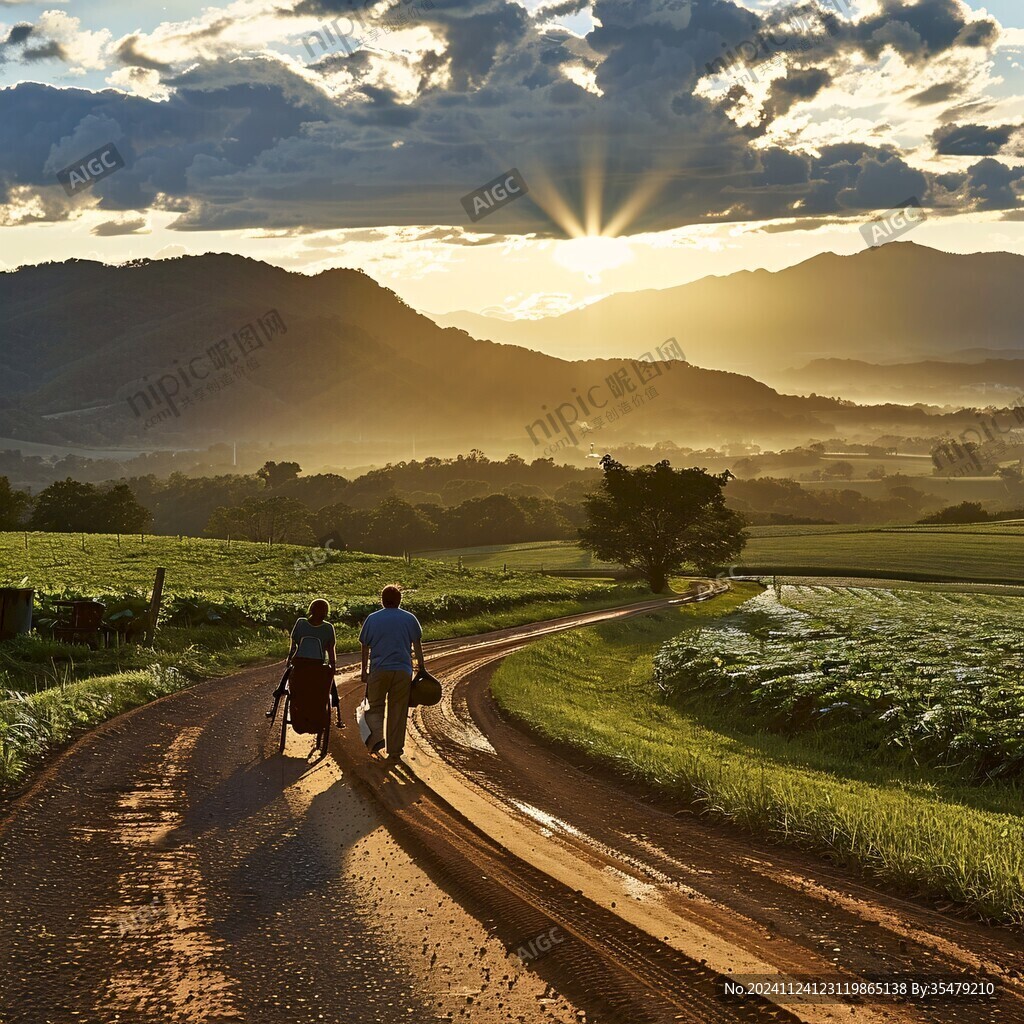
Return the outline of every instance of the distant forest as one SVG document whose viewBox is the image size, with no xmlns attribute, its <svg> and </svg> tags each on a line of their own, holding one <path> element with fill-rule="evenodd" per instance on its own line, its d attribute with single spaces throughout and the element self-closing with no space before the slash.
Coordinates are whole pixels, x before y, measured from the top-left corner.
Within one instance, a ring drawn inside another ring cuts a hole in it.
<svg viewBox="0 0 1024 1024">
<path fill-rule="evenodd" d="M 400 462 L 350 478 L 330 473 L 304 475 L 298 462 L 267 462 L 255 473 L 191 477 L 179 472 L 162 479 L 151 474 L 104 485 L 60 480 L 31 496 L 0 479 L 0 530 L 27 529 L 84 532 L 147 532 L 166 535 L 237 537 L 260 541 L 314 544 L 389 554 L 432 548 L 573 538 L 582 519 L 581 499 L 601 482 L 600 468 L 557 465 L 550 459 L 526 461 L 517 455 L 494 461 L 474 450 L 467 455 Z M 731 480 L 726 487 L 727 505 L 742 513 L 749 524 L 913 522 L 940 507 L 935 498 L 914 487 L 912 478 L 896 474 L 881 480 L 881 498 L 870 498 L 853 488 L 808 488 L 791 479 L 766 477 Z M 672 463 L 687 466 L 693 461 L 680 457 Z"/>
</svg>

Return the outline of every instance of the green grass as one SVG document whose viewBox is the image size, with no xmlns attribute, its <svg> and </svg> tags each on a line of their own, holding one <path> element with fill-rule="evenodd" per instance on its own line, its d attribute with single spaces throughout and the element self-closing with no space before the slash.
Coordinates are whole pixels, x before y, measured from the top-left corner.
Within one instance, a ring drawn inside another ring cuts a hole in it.
<svg viewBox="0 0 1024 1024">
<path fill-rule="evenodd" d="M 0 792 L 24 781 L 30 771 L 74 734 L 147 698 L 155 686 L 162 692 L 269 658 L 283 659 L 288 648 L 287 631 L 315 596 L 329 599 L 341 651 L 357 650 L 359 622 L 379 605 L 379 591 L 388 583 L 399 582 L 405 590 L 404 606 L 421 617 L 427 639 L 456 637 L 648 598 L 651 593 L 640 584 L 620 585 L 453 567 L 426 560 L 396 558 L 283 545 L 273 546 L 190 538 L 130 537 L 28 534 L 0 534 L 0 585 L 24 585 L 36 588 L 36 632 L 0 644 Z M 144 611 L 157 565 L 166 568 L 161 624 L 153 644 L 98 649 L 55 642 L 47 629 L 57 598 L 92 597 L 105 601 L 108 615 L 123 610 Z"/>
<path fill-rule="evenodd" d="M 868 576 L 894 578 L 937 577 L 953 579 L 1024 582 L 1024 563 L 1019 556 L 1024 539 L 1024 522 L 1015 521 L 958 526 L 862 527 L 841 526 L 809 527 L 754 527 L 747 530 L 749 539 L 738 565 L 781 574 L 798 574 L 810 569 L 837 576 Z"/>
<path fill-rule="evenodd" d="M 735 571 L 742 574 L 745 569 L 758 574 L 847 576 L 898 579 L 941 579 L 1024 583 L 1024 561 L 1019 557 L 1024 540 L 1024 520 L 956 526 L 867 526 L 851 525 L 750 527 L 747 531 L 748 541 Z M 461 554 L 465 566 L 518 569 L 599 568 L 608 564 L 594 561 L 572 541 L 552 541 L 527 544 L 457 549 L 424 553 L 424 557 L 435 558 L 454 564 Z"/>
<path fill-rule="evenodd" d="M 776 839 L 800 845 L 906 891 L 953 902 L 988 919 L 1024 923 L 1024 796 L 1018 786 L 1003 782 L 974 786 L 945 770 L 868 758 L 855 735 L 846 745 L 825 742 L 815 733 L 786 736 L 762 727 L 755 715 L 715 698 L 692 698 L 683 706 L 666 700 L 654 683 L 654 657 L 667 640 L 731 611 L 757 590 L 741 583 L 731 595 L 705 604 L 567 633 L 539 642 L 503 661 L 492 682 L 497 701 L 510 713 L 553 741 L 570 744 L 630 775 L 703 808 L 706 813 Z"/>
<path fill-rule="evenodd" d="M 0 699 L 0 793 L 24 780 L 30 769 L 81 732 L 113 716 L 187 685 L 188 680 L 174 669 L 155 665 L 151 668 L 93 677 L 78 681 L 66 678 L 45 689 L 32 693 L 6 691 Z"/>
<path fill-rule="evenodd" d="M 591 569 L 618 568 L 612 563 L 604 562 L 583 551 L 572 541 L 562 540 L 433 550 L 419 553 L 420 557 L 439 561 L 450 564 L 456 564 L 461 556 L 464 566 L 498 569 L 507 564 L 509 570 L 570 569 Z"/>
</svg>

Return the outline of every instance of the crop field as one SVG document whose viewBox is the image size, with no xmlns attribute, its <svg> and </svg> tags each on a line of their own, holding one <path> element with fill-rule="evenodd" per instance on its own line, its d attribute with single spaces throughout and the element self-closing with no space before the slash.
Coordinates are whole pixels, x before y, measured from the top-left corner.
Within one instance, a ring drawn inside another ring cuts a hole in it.
<svg viewBox="0 0 1024 1024">
<path fill-rule="evenodd" d="M 864 743 L 879 758 L 897 758 L 946 766 L 973 780 L 1024 775 L 1024 633 L 1020 628 L 1023 598 L 839 587 L 784 586 L 764 592 L 727 621 L 689 632 L 664 647 L 655 662 L 655 678 L 662 690 L 676 700 L 698 692 L 743 706 L 765 727 L 785 734 L 816 729 L 834 731 L 840 739 L 853 730 L 865 730 Z"/>
<path fill-rule="evenodd" d="M 748 541 L 739 561 L 740 567 L 752 567 L 759 571 L 791 574 L 813 569 L 837 576 L 857 575 L 913 578 L 917 577 L 1024 582 L 1024 560 L 1019 556 L 1024 544 L 1024 522 L 1014 521 L 953 526 L 867 527 L 831 526 L 749 527 Z"/>
<path fill-rule="evenodd" d="M 495 545 L 439 550 L 422 552 L 421 557 L 456 565 L 461 556 L 464 566 L 501 569 L 505 565 L 511 570 L 572 569 L 587 569 L 618 568 L 611 563 L 600 561 L 589 553 L 582 551 L 574 541 L 548 541 L 505 545 Z"/>
<path fill-rule="evenodd" d="M 543 578 L 533 575 L 456 568 L 438 561 L 392 557 L 288 545 L 269 546 L 246 542 L 191 538 L 106 536 L 100 535 L 28 534 L 15 533 L 0 534 L 0 585 L 25 585 L 37 589 L 37 605 L 45 613 L 51 600 L 92 596 L 108 603 L 108 614 L 125 606 L 137 613 L 144 608 L 157 565 L 166 567 L 163 621 L 178 625 L 256 622 L 288 629 L 315 596 L 329 599 L 335 621 L 355 626 L 377 605 L 382 586 L 398 581 L 405 591 L 405 606 L 428 622 L 509 610 L 520 605 L 546 601 L 577 601 L 604 596 L 610 590 L 605 583 Z"/>
<path fill-rule="evenodd" d="M 936 899 L 994 921 L 1024 923 L 1024 636 L 1019 628 L 1024 598 L 908 590 L 805 586 L 760 591 L 751 583 L 738 583 L 726 598 L 628 623 L 614 623 L 552 637 L 507 658 L 494 674 L 493 691 L 501 707 L 548 739 L 575 747 L 705 813 L 767 837 L 805 847 L 905 893 Z"/>
</svg>

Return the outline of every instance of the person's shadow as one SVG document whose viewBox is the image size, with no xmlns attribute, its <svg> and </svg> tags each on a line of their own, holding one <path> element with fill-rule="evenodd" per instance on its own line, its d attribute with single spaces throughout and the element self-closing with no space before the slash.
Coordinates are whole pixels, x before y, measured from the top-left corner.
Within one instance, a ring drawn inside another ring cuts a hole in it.
<svg viewBox="0 0 1024 1024">
<path fill-rule="evenodd" d="M 308 760 L 276 754 L 239 768 L 198 802 L 187 809 L 181 824 L 162 838 L 161 845 L 167 847 L 193 841 L 209 830 L 230 831 L 259 813 L 269 803 L 281 797 L 283 791 L 299 780 L 311 768 Z"/>
</svg>

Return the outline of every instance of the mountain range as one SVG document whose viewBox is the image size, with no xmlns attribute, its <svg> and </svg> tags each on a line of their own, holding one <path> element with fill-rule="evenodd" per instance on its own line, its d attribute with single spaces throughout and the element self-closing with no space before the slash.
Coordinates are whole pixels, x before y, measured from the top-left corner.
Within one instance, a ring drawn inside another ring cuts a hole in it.
<svg viewBox="0 0 1024 1024">
<path fill-rule="evenodd" d="M 985 358 L 974 362 L 929 360 L 916 362 L 880 364 L 850 359 L 817 359 L 800 368 L 766 372 L 761 375 L 764 381 L 788 393 L 836 395 L 862 403 L 895 402 L 906 404 L 924 402 L 936 405 L 977 406 L 1021 404 L 1019 400 L 1024 388 L 1024 359 Z"/>
<path fill-rule="evenodd" d="M 706 278 L 671 288 L 619 293 L 553 318 L 510 321 L 463 312 L 434 316 L 439 325 L 460 327 L 477 337 L 532 348 L 565 358 L 612 356 L 635 344 L 642 351 L 675 336 L 689 359 L 697 365 L 737 371 L 757 376 L 823 358 L 857 359 L 881 363 L 943 358 L 968 348 L 999 350 L 1003 355 L 1024 354 L 1024 256 L 1007 253 L 951 254 L 909 242 L 892 242 L 847 256 L 825 253 L 779 271 L 756 270 Z"/>
<path fill-rule="evenodd" d="M 639 354 L 652 348 L 650 332 L 621 330 L 618 344 L 579 360 L 560 359 L 528 348 L 474 338 L 460 329 L 440 327 L 360 271 L 339 269 L 308 276 L 235 255 L 213 254 L 112 266 L 77 260 L 26 267 L 0 275 L 0 438 L 57 444 L 184 448 L 231 440 L 311 445 L 328 451 L 372 437 L 419 447 L 418 451 L 441 455 L 477 448 L 546 458 L 570 443 L 673 440 L 694 447 L 755 439 L 762 444 L 799 444 L 815 436 L 871 440 L 880 435 L 936 436 L 970 419 L 965 415 L 936 416 L 899 405 L 860 407 L 833 398 L 788 396 L 747 375 L 696 366 L 693 344 L 681 330 L 687 362 L 633 363 Z M 806 314 L 789 286 L 775 293 L 769 343 L 806 327 Z M 820 308 L 848 261 L 822 256 L 811 297 Z M 736 275 L 737 295 L 764 294 L 759 313 L 767 312 L 769 275 Z M 916 246 L 882 258 L 884 262 L 934 258 Z M 876 303 L 897 304 L 902 277 Z M 726 281 L 703 284 L 718 295 Z M 991 318 L 1001 324 L 1005 312 L 996 305 Z M 806 287 L 809 263 L 798 269 Z M 832 305 L 854 308 L 840 295 Z"/>
</svg>

